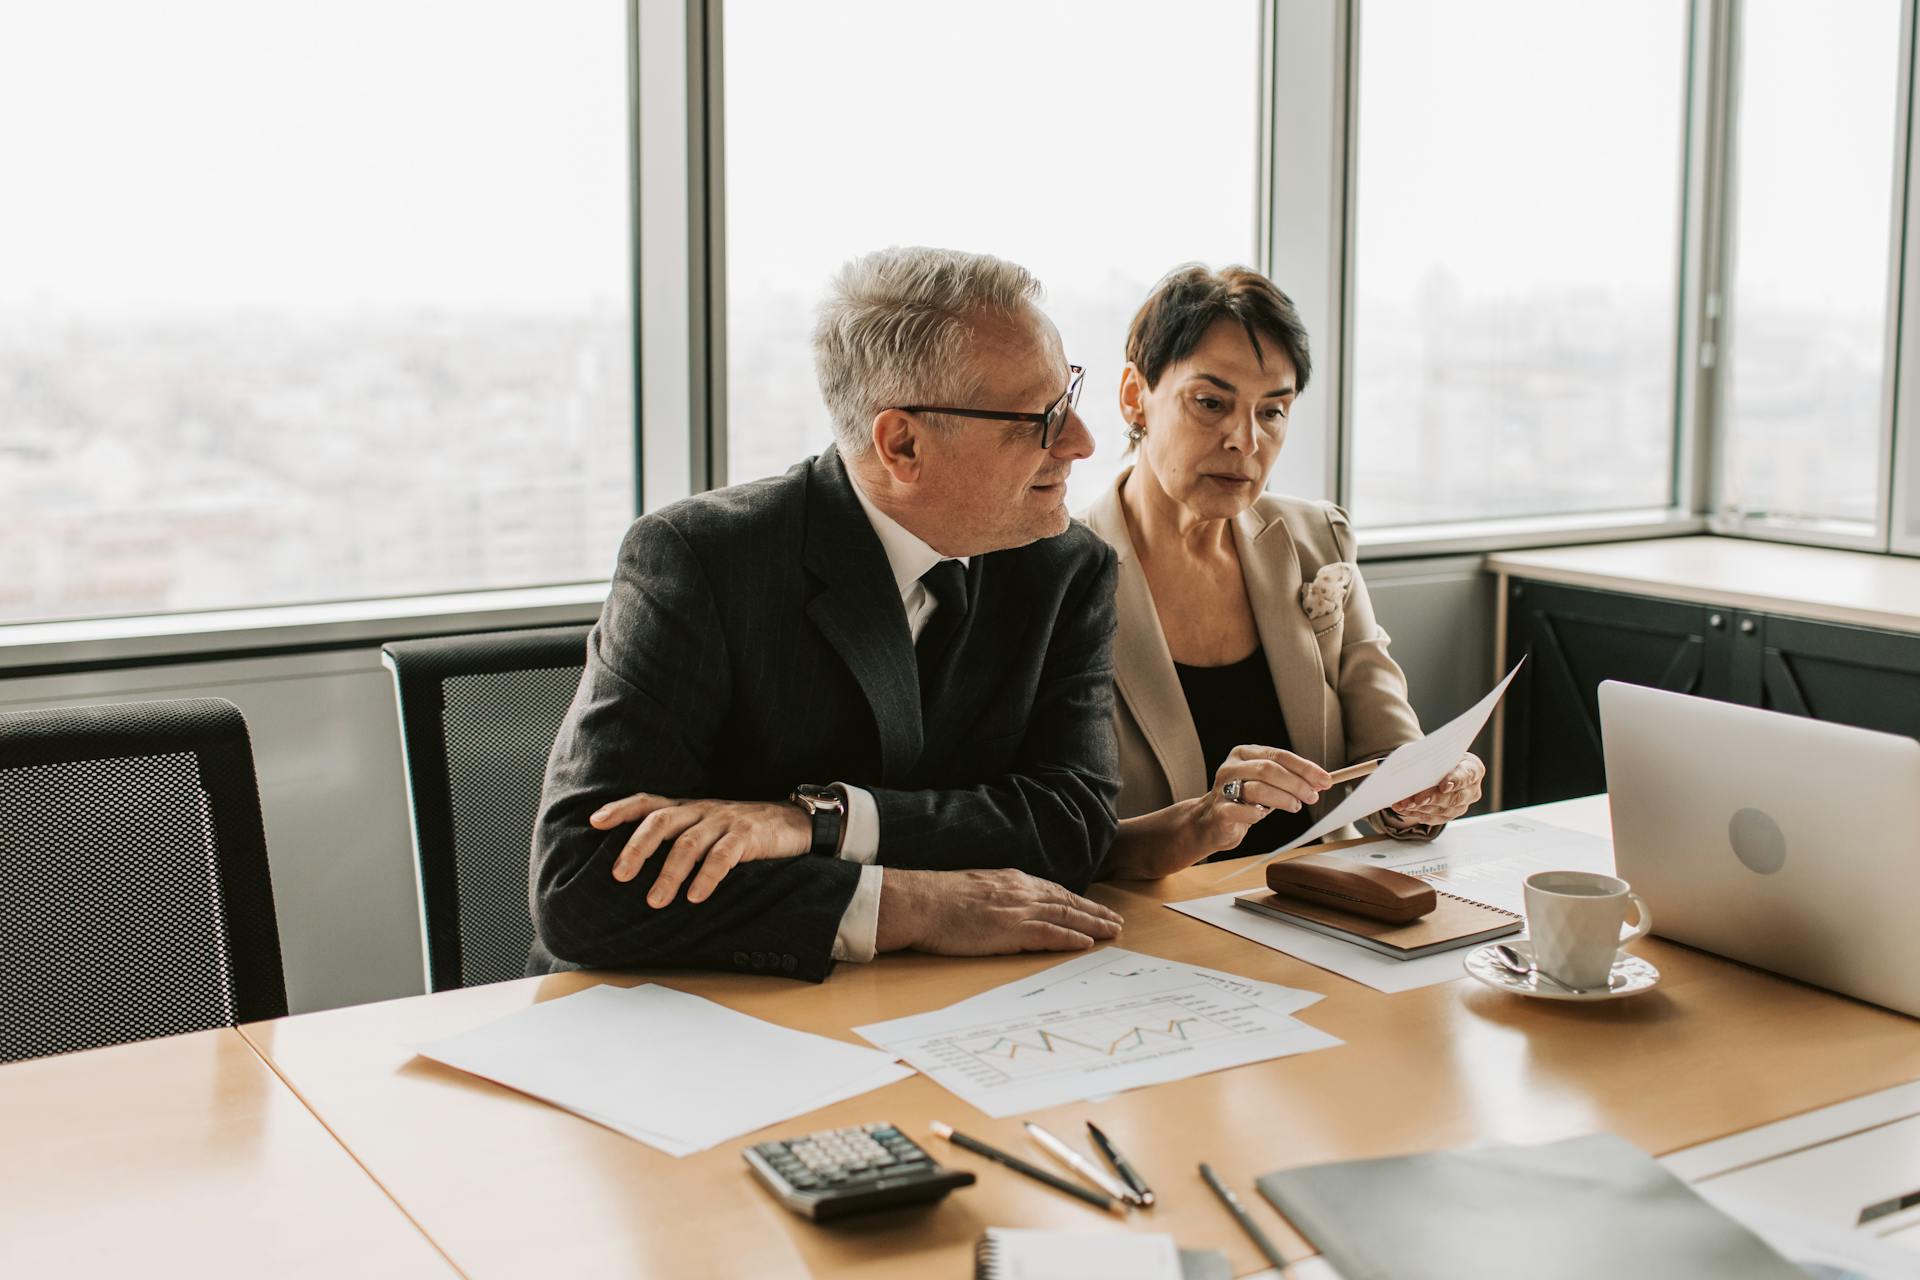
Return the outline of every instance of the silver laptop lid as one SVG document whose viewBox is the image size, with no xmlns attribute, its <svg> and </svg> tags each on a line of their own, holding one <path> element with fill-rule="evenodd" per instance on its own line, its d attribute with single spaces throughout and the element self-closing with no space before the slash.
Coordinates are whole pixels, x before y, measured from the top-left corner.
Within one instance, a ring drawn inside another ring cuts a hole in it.
<svg viewBox="0 0 1920 1280">
<path fill-rule="evenodd" d="M 1609 681 L 1600 686 L 1599 697 L 1617 869 L 1650 903 L 1656 934 L 1920 1017 L 1920 740 Z"/>
</svg>

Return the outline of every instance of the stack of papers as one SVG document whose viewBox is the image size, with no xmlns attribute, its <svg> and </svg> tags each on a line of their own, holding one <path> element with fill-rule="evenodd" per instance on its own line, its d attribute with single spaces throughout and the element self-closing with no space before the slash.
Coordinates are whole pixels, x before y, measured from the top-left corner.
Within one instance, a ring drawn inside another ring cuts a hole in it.
<svg viewBox="0 0 1920 1280">
<path fill-rule="evenodd" d="M 1351 846 L 1329 855 L 1427 878 L 1438 890 L 1524 915 L 1524 878 L 1539 870 L 1570 869 L 1613 873 L 1611 841 L 1527 818 L 1496 814 L 1452 823 L 1432 841 L 1385 841 Z M 1233 906 L 1234 892 L 1165 904 L 1174 910 L 1384 992 L 1399 992 L 1463 978 L 1462 952 L 1449 951 L 1409 960 L 1395 959 L 1300 926 Z"/>
<path fill-rule="evenodd" d="M 1322 998 L 1317 994 L 1110 947 L 1064 962 L 1029 977 L 932 1012 L 856 1028 L 857 1033 L 907 1062 L 989 1116 L 1001 1117 L 1344 1043 L 1291 1016 Z"/>
<path fill-rule="evenodd" d="M 889 1055 L 838 1040 L 785 1028 L 654 983 L 627 989 L 604 985 L 540 1004 L 448 1039 L 415 1047 L 424 1056 L 529 1094 L 675 1156 L 684 1156 L 912 1075 Z"/>
</svg>

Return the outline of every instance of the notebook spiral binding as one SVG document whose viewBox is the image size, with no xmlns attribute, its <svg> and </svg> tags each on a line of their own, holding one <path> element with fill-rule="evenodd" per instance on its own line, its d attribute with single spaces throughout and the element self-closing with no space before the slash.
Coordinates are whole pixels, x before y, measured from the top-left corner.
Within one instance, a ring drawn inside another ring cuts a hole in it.
<svg viewBox="0 0 1920 1280">
<path fill-rule="evenodd" d="M 1462 894 L 1449 892 L 1440 886 L 1445 883 L 1424 875 L 1419 877 L 1433 888 L 1437 896 L 1448 898 L 1474 906 L 1489 910 L 1516 920 L 1524 920 L 1525 916 L 1505 908 Z"/>
<path fill-rule="evenodd" d="M 976 1243 L 975 1252 L 975 1280 L 996 1280 L 999 1275 L 998 1257 L 999 1253 L 998 1246 L 991 1234 L 983 1234 Z"/>
</svg>

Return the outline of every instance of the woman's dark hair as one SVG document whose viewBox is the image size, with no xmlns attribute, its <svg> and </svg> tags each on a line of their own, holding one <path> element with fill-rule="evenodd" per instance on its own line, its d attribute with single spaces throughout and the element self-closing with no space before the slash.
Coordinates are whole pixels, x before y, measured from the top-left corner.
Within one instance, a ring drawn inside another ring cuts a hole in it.
<svg viewBox="0 0 1920 1280">
<path fill-rule="evenodd" d="M 1209 329 L 1222 317 L 1239 321 L 1263 366 L 1262 338 L 1284 350 L 1296 369 L 1298 391 L 1305 391 L 1310 375 L 1310 357 L 1307 332 L 1292 301 L 1266 277 L 1246 267 L 1230 266 L 1214 272 L 1199 263 L 1178 267 L 1163 278 L 1133 318 L 1126 344 L 1126 357 L 1140 372 L 1151 389 L 1170 366 L 1192 355 Z"/>
</svg>

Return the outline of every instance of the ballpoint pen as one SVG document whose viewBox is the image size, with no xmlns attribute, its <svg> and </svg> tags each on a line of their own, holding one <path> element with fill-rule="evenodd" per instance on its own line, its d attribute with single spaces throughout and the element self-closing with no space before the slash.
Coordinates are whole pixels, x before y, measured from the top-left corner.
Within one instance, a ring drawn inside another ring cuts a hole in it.
<svg viewBox="0 0 1920 1280">
<path fill-rule="evenodd" d="M 1068 1167 L 1086 1178 L 1110 1196 L 1124 1202 L 1138 1203 L 1137 1198 L 1132 1191 L 1044 1128 L 1031 1122 L 1025 1122 L 1024 1127 L 1033 1139 Z"/>
<path fill-rule="evenodd" d="M 1273 1266 L 1283 1273 L 1288 1265 L 1284 1257 L 1270 1239 L 1247 1213 L 1235 1193 L 1221 1181 L 1207 1163 L 1203 1162 L 1199 1166 L 1199 1173 L 1219 1198 L 1224 1202 L 1239 1224 Z"/>
<path fill-rule="evenodd" d="M 1078 1198 L 1109 1212 L 1124 1216 L 1127 1210 L 1125 1203 L 1062 1178 L 1010 1154 L 956 1131 L 949 1125 L 936 1121 L 931 1124 L 932 1132 L 956 1145 Z"/>
<path fill-rule="evenodd" d="M 1155 1201 L 1155 1195 L 1135 1168 L 1103 1132 L 1093 1122 L 1087 1122 L 1087 1128 L 1096 1145 L 1132 1190 L 1132 1200 L 1143 1207 L 1151 1207 Z"/>
</svg>

